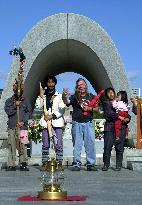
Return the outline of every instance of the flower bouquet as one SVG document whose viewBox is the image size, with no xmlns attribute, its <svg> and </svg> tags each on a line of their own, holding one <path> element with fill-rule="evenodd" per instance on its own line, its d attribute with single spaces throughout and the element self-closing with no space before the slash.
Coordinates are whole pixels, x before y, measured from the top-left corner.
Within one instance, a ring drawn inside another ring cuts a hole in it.
<svg viewBox="0 0 142 205">
<path fill-rule="evenodd" d="M 29 120 L 28 123 L 28 136 L 29 142 L 31 140 L 35 142 L 36 144 L 39 140 L 40 142 L 42 138 L 42 128 L 39 123 L 34 120 Z"/>
</svg>

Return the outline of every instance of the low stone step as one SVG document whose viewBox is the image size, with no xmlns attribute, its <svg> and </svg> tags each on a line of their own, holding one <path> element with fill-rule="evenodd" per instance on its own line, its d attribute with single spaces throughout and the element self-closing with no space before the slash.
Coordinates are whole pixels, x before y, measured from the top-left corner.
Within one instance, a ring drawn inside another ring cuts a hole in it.
<svg viewBox="0 0 142 205">
<path fill-rule="evenodd" d="M 127 161 L 127 168 L 134 171 L 142 171 L 142 161 Z"/>
</svg>

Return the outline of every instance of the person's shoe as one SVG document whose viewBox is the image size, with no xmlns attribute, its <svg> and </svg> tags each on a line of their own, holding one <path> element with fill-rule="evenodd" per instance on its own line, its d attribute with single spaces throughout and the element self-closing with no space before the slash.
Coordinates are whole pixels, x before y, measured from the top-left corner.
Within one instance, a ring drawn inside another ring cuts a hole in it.
<svg viewBox="0 0 142 205">
<path fill-rule="evenodd" d="M 102 171 L 108 171 L 108 168 L 105 164 L 102 168 Z"/>
<path fill-rule="evenodd" d="M 6 171 L 16 171 L 16 167 L 10 166 L 6 168 Z"/>
<path fill-rule="evenodd" d="M 62 161 L 59 161 L 57 162 L 58 166 L 62 166 Z"/>
<path fill-rule="evenodd" d="M 20 171 L 29 171 L 29 169 L 26 162 L 23 162 L 20 166 Z"/>
<path fill-rule="evenodd" d="M 43 161 L 45 162 L 42 162 L 42 164 L 40 168 L 40 171 L 46 171 L 47 163 L 47 161 Z"/>
<path fill-rule="evenodd" d="M 45 162 L 42 162 L 42 167 L 45 167 L 47 163 L 47 161 L 43 161 Z"/>
<path fill-rule="evenodd" d="M 80 171 L 80 167 L 78 166 L 73 166 L 72 169 L 72 171 Z"/>
<path fill-rule="evenodd" d="M 93 165 L 87 165 L 87 171 L 98 171 L 98 169 Z"/>
<path fill-rule="evenodd" d="M 117 167 L 113 170 L 116 171 L 121 171 L 121 167 Z"/>
<path fill-rule="evenodd" d="M 57 164 L 58 169 L 62 171 L 64 170 L 64 168 L 62 164 L 62 161 L 58 161 Z"/>
<path fill-rule="evenodd" d="M 29 171 L 29 168 L 26 166 L 20 166 L 20 171 Z"/>
</svg>

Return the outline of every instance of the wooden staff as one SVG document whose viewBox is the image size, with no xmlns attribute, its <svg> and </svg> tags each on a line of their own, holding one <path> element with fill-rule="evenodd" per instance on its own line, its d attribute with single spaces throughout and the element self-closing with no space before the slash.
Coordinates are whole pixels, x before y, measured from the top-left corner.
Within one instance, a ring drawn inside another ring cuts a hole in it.
<svg viewBox="0 0 142 205">
<path fill-rule="evenodd" d="M 22 143 L 21 142 L 20 132 L 20 128 L 21 127 L 17 126 L 17 132 L 18 138 L 17 143 L 17 147 L 19 155 L 20 156 L 24 154 L 24 148 Z M 17 106 L 17 125 L 20 121 L 19 120 L 19 106 Z"/>
<path fill-rule="evenodd" d="M 53 137 L 53 132 L 52 123 L 52 119 L 50 120 L 45 121 L 47 122 L 47 127 L 50 139 L 51 138 Z M 52 108 L 50 108 L 48 109 L 50 110 L 46 111 L 46 105 L 45 100 L 43 104 L 44 108 L 43 106 L 44 117 L 46 115 L 52 115 Z M 55 95 L 52 96 L 50 101 L 53 102 L 53 101 L 55 97 Z"/>
<path fill-rule="evenodd" d="M 54 144 L 53 133 L 52 120 L 47 120 L 46 122 L 47 124 L 47 128 L 49 136 L 49 139 L 52 145 L 51 146 L 51 147 L 53 151 L 53 156 L 50 158 L 56 158 L 55 148 Z M 43 113 L 44 117 L 47 115 L 51 115 L 52 113 L 52 108 L 48 108 L 50 109 L 47 111 L 46 106 L 46 101 L 43 97 Z M 52 96 L 51 100 L 52 102 L 55 96 Z"/>
<path fill-rule="evenodd" d="M 44 120 L 46 120 L 48 133 L 49 134 L 49 138 L 52 138 L 53 136 L 53 135 L 52 120 L 48 120 L 44 119 L 46 118 L 46 115 L 51 115 L 52 114 L 51 109 L 50 107 L 48 111 L 47 112 L 46 105 L 46 96 L 44 96 L 44 93 L 42 98 L 43 100 L 43 111 L 42 109 L 43 112 Z M 43 90 L 45 94 L 45 91 L 41 85 L 41 81 L 40 83 L 40 93 L 42 91 L 43 93 Z M 51 100 L 53 100 L 52 98 Z"/>
<path fill-rule="evenodd" d="M 17 100 L 20 101 L 22 96 L 21 97 L 23 90 L 23 62 L 20 62 L 20 66 L 18 71 L 18 75 L 17 90 Z M 21 105 L 18 105 L 17 108 L 17 132 L 18 138 L 17 143 L 17 147 L 19 155 L 20 156 L 24 154 L 24 149 L 23 145 L 24 146 L 21 142 L 20 129 L 19 125 L 20 119 L 20 108 L 19 106 Z"/>
<path fill-rule="evenodd" d="M 16 98 L 15 100 L 17 101 L 21 101 L 22 100 L 23 90 L 24 89 L 23 84 L 23 64 L 25 63 L 25 59 L 26 59 L 24 54 L 23 53 L 22 49 L 20 48 L 18 49 L 16 48 L 12 50 L 9 53 L 10 55 L 17 56 L 19 55 L 20 57 L 20 65 L 18 71 L 18 80 L 15 80 L 15 82 L 13 86 L 15 92 Z M 18 138 L 17 143 L 17 147 L 19 155 L 20 156 L 24 154 L 24 147 L 22 146 L 25 146 L 21 143 L 20 130 L 19 124 L 20 120 L 20 108 L 19 106 L 21 105 L 16 105 L 17 107 L 17 132 Z"/>
<path fill-rule="evenodd" d="M 53 131 L 52 124 L 52 120 L 47 120 L 46 123 L 47 123 L 47 127 L 50 140 L 53 136 Z M 48 111 L 46 111 L 46 108 L 45 101 L 43 98 L 43 112 L 44 118 L 46 115 L 50 115 L 52 114 L 51 111 L 50 107 Z"/>
</svg>

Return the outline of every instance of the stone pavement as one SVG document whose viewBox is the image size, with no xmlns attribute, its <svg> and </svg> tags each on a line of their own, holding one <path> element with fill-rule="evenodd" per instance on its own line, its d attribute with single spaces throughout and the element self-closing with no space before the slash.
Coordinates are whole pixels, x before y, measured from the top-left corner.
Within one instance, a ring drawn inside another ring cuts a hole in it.
<svg viewBox="0 0 142 205">
<path fill-rule="evenodd" d="M 107 172 L 102 172 L 100 168 L 97 172 L 87 172 L 83 166 L 81 172 L 72 172 L 70 167 L 67 169 L 65 166 L 65 174 L 66 178 L 65 181 L 65 185 L 68 195 L 87 195 L 88 197 L 86 201 L 82 202 L 46 202 L 21 202 L 17 201 L 17 197 L 27 195 L 31 195 L 36 196 L 38 191 L 41 190 L 40 183 L 39 179 L 41 174 L 38 167 L 30 167 L 30 172 L 21 172 L 18 170 L 15 172 L 7 172 L 4 170 L 0 171 L 0 205 L 21 205 L 46 204 L 50 205 L 54 204 L 61 205 L 59 204 L 68 205 L 119 205 L 138 205 L 142 204 L 142 171 L 131 171 L 123 168 L 121 172 L 116 172 L 110 168 Z"/>
</svg>

